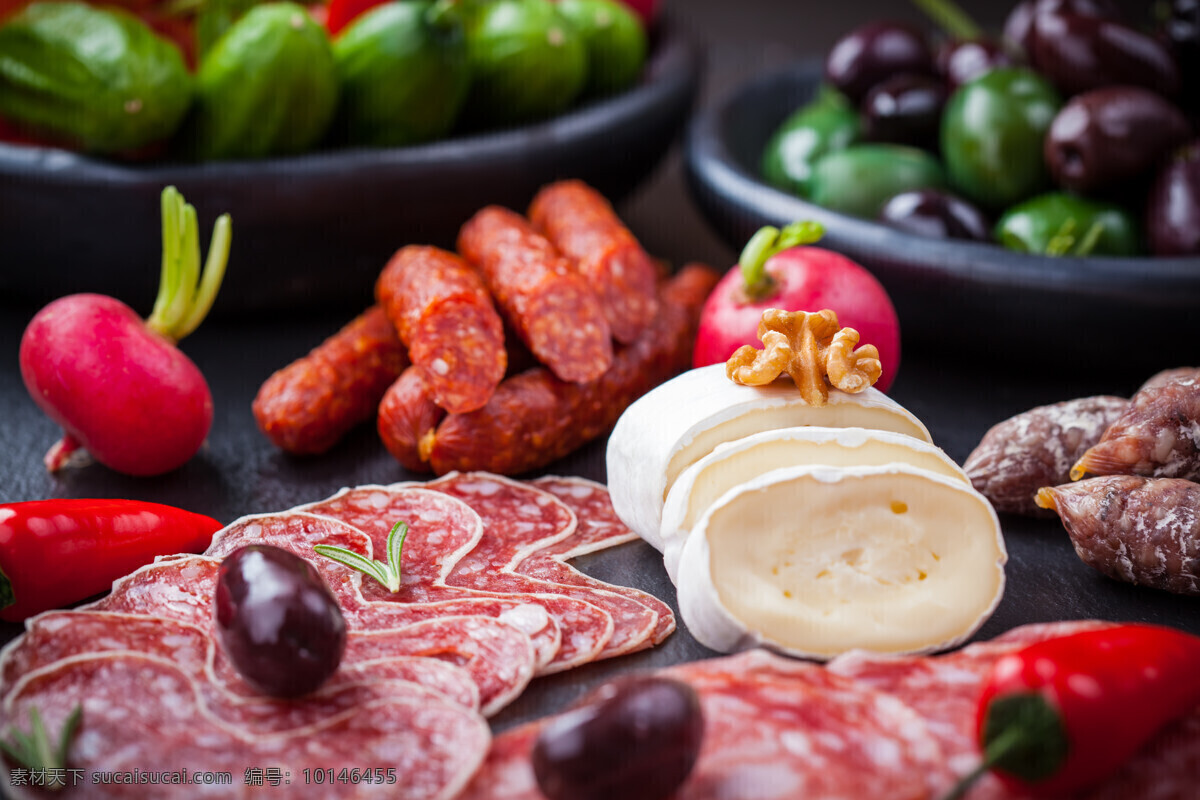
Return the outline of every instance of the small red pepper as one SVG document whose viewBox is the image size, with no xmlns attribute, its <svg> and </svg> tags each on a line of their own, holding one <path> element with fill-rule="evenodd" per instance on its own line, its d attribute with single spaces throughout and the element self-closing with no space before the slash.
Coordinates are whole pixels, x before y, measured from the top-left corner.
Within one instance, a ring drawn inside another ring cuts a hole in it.
<svg viewBox="0 0 1200 800">
<path fill-rule="evenodd" d="M 1060 798 L 1109 778 L 1165 725 L 1195 709 L 1200 702 L 1200 638 L 1171 628 L 1129 623 L 1114 627 L 1100 628 L 1041 642 L 998 659 L 978 701 L 976 724 L 985 762 L 943 800 L 962 798 L 976 778 L 989 770 L 1010 789 L 1033 796 Z"/>
<path fill-rule="evenodd" d="M 222 525 L 215 519 L 169 506 L 139 501 L 99 499 L 63 499 L 0 504 L 0 619 L 16 622 L 43 611 L 68 605 L 110 589 L 113 581 L 153 561 L 156 556 L 185 552 L 202 552 Z"/>
</svg>

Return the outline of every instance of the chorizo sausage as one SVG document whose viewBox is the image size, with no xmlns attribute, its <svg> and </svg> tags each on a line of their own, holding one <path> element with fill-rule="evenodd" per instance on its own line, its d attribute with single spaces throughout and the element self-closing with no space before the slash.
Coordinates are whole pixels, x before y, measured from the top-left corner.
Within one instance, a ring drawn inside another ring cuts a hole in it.
<svg viewBox="0 0 1200 800">
<path fill-rule="evenodd" d="M 636 398 L 689 366 L 697 321 L 704 301 L 720 276 L 710 269 L 695 264 L 685 268 L 665 285 L 660 294 L 660 311 L 638 341 L 618 351 L 609 370 L 594 380 L 580 385 L 559 380 L 546 368 L 535 368 L 503 381 L 487 405 L 473 413 L 448 415 L 439 426 L 427 456 L 434 471 L 440 475 L 453 470 L 486 470 L 503 474 L 517 474 L 536 469 L 562 457 L 604 433 Z"/>
<path fill-rule="evenodd" d="M 377 424 L 378 432 L 385 447 L 403 466 L 415 472 L 429 472 L 428 455 L 437 425 L 447 412 L 434 401 L 424 370 L 412 365 L 388 389 L 379 405 Z"/>
<path fill-rule="evenodd" d="M 371 418 L 386 390 L 408 365 L 407 353 L 391 322 L 381 307 L 373 306 L 303 357 L 274 373 L 263 383 L 251 407 L 259 428 L 277 446 L 294 454 L 318 454 L 329 449 L 356 425 Z"/>
<path fill-rule="evenodd" d="M 384 308 L 408 350 L 412 364 L 424 372 L 433 400 L 448 412 L 462 413 L 474 410 L 484 405 L 505 373 L 507 361 L 502 322 L 479 274 L 455 254 L 427 246 L 405 246 L 392 257 L 377 280 L 375 290 L 377 302 Z"/>
<path fill-rule="evenodd" d="M 550 184 L 537 194 L 528 212 L 530 221 L 560 252 L 573 262 L 577 270 L 599 295 L 605 316 L 615 339 L 625 345 L 635 341 L 657 312 L 656 285 L 656 267 L 629 229 L 621 222 L 604 196 L 577 179 Z"/>
<path fill-rule="evenodd" d="M 521 338 L 538 359 L 562 380 L 582 383 L 598 378 L 612 363 L 611 331 L 596 293 L 563 256 L 522 217 L 504 208 L 493 206 L 481 210 L 464 225 L 458 237 L 458 249 L 462 256 L 479 268 L 493 296 Z"/>
</svg>

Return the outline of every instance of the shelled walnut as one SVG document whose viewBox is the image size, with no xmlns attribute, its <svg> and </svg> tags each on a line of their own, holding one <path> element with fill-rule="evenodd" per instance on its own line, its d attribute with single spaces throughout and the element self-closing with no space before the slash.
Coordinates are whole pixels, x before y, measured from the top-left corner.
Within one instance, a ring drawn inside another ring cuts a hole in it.
<svg viewBox="0 0 1200 800">
<path fill-rule="evenodd" d="M 737 384 L 759 386 L 771 383 L 785 372 L 791 377 L 807 403 L 813 406 L 826 406 L 830 387 L 849 393 L 860 393 L 879 380 L 882 369 L 877 348 L 869 344 L 858 347 L 860 334 L 852 328 L 841 328 L 835 312 L 827 309 L 816 312 L 789 312 L 776 309 L 764 310 L 757 333 L 764 346 L 762 351 L 748 344 L 735 351 L 726 364 L 726 375 Z"/>
</svg>

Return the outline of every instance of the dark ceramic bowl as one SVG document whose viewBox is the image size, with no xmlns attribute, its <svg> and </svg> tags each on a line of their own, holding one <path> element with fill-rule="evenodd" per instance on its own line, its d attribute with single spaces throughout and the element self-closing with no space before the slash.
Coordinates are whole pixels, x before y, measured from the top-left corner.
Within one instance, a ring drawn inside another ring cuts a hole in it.
<svg viewBox="0 0 1200 800">
<path fill-rule="evenodd" d="M 697 47 L 668 25 L 660 27 L 641 83 L 622 95 L 591 103 L 546 122 L 500 132 L 466 136 L 408 148 L 334 150 L 271 160 L 193 164 L 122 165 L 55 149 L 0 144 L 0 303 L 35 305 L 70 292 L 97 291 L 114 295 L 147 314 L 157 288 L 161 246 L 159 195 L 165 185 L 175 185 L 199 213 L 202 247 L 206 250 L 213 220 L 224 211 L 233 217 L 233 241 L 229 267 L 214 313 L 340 307 L 360 309 L 371 301 L 374 280 L 390 255 L 406 243 L 452 246 L 459 227 L 478 209 L 493 202 L 522 211 L 540 186 L 560 178 L 582 178 L 616 202 L 647 177 L 683 129 L 697 93 L 702 63 Z"/>
<path fill-rule="evenodd" d="M 897 308 L 906 344 L 927 348 L 957 343 L 979 352 L 981 358 L 1010 357 L 1047 367 L 1060 360 L 1064 369 L 1098 366 L 1114 358 L 1139 358 L 1142 362 L 1190 364 L 1200 360 L 1195 338 L 1200 312 L 1200 258 L 1055 258 L 1015 253 L 994 245 L 930 239 L 900 232 L 878 223 L 831 212 L 768 185 L 759 179 L 759 156 L 772 133 L 788 114 L 811 98 L 820 80 L 819 65 L 802 63 L 750 82 L 694 118 L 686 139 L 686 169 L 692 195 L 710 222 L 737 251 L 759 227 L 809 219 L 821 222 L 827 230 L 822 246 L 842 252 L 870 269 L 886 287 Z"/>
</svg>

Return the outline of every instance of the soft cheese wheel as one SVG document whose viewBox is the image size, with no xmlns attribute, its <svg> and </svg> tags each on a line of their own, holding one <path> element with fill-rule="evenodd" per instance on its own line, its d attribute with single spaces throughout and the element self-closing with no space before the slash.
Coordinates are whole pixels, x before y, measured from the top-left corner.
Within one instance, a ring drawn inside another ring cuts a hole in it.
<svg viewBox="0 0 1200 800">
<path fill-rule="evenodd" d="M 914 466 L 970 484 L 965 472 L 938 447 L 907 435 L 861 428 L 835 428 L 806 427 L 769 430 L 719 445 L 714 451 L 690 466 L 679 477 L 668 493 L 663 509 L 659 540 L 669 576 L 675 579 L 680 551 L 688 535 L 704 512 L 727 491 L 765 472 L 791 466 L 881 466 L 895 462 Z"/>
<path fill-rule="evenodd" d="M 790 467 L 766 473 L 730 490 L 708 509 L 684 544 L 678 567 L 678 595 L 682 618 L 696 640 L 722 653 L 761 646 L 798 657 L 826 659 L 855 648 L 887 653 L 924 653 L 956 646 L 969 638 L 993 612 L 1003 593 L 1007 555 L 996 514 L 985 498 L 960 480 L 908 465 L 894 464 L 871 467 Z"/>
<path fill-rule="evenodd" d="M 894 401 L 871 387 L 858 395 L 831 390 L 827 406 L 809 407 L 790 378 L 760 388 L 736 384 L 725 376 L 725 364 L 716 364 L 687 372 L 659 386 L 632 404 L 621 416 L 610 437 L 607 452 L 607 477 L 614 509 L 624 523 L 661 551 L 659 532 L 663 502 L 679 474 L 722 443 L 771 429 L 808 426 L 835 428 L 856 427 L 895 432 L 932 442 L 927 429 L 918 419 Z"/>
</svg>

